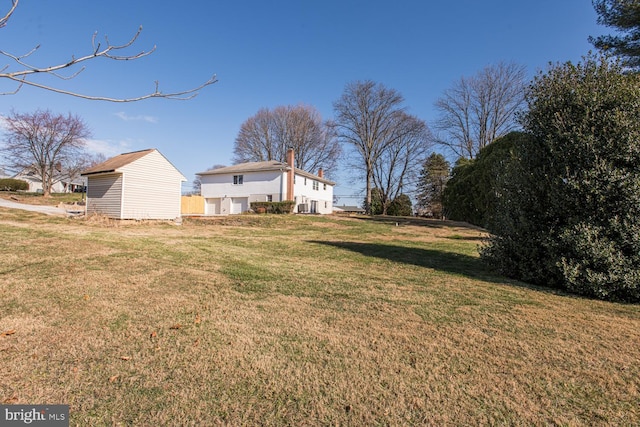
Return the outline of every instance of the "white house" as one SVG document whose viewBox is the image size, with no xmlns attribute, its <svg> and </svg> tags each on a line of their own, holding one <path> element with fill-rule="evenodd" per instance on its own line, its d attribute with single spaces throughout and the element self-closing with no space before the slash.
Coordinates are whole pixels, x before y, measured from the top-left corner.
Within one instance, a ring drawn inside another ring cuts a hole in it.
<svg viewBox="0 0 640 427">
<path fill-rule="evenodd" d="M 202 172 L 195 174 L 201 179 L 201 195 L 205 200 L 205 215 L 222 215 L 242 213 L 249 210 L 251 202 L 266 201 L 274 202 L 289 201 L 295 201 L 294 213 L 303 213 L 332 214 L 333 190 L 335 183 L 324 178 L 322 169 L 315 175 L 294 167 L 294 152 L 290 149 L 287 153 L 287 163 L 275 161 L 251 162 Z"/>
<path fill-rule="evenodd" d="M 87 214 L 96 213 L 119 219 L 175 219 L 181 217 L 181 188 L 182 182 L 187 180 L 157 149 L 149 149 L 119 155 L 84 171 L 81 175 L 87 177 L 87 199 L 86 206 Z"/>
<path fill-rule="evenodd" d="M 74 179 L 69 178 L 68 174 L 58 173 L 53 180 L 51 188 L 51 193 L 68 193 L 83 189 L 86 184 L 86 180 L 82 177 L 77 177 Z M 30 187 L 25 191 L 37 193 L 43 191 L 43 185 L 42 180 L 33 168 L 27 168 L 14 176 L 13 178 L 27 182 Z"/>
</svg>

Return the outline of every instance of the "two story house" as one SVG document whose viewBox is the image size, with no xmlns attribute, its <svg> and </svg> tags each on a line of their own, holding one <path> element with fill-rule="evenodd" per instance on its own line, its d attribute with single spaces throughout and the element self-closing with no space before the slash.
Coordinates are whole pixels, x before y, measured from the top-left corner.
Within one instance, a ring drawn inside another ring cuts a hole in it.
<svg viewBox="0 0 640 427">
<path fill-rule="evenodd" d="M 195 174 L 201 179 L 201 195 L 205 200 L 205 215 L 223 215 L 244 213 L 249 210 L 251 202 L 264 201 L 272 202 L 289 201 L 295 201 L 294 213 L 305 213 L 328 214 L 332 213 L 334 182 L 324 178 L 322 169 L 315 175 L 294 167 L 294 151 L 290 149 L 287 153 L 287 163 L 275 161 L 251 162 L 202 172 Z"/>
</svg>

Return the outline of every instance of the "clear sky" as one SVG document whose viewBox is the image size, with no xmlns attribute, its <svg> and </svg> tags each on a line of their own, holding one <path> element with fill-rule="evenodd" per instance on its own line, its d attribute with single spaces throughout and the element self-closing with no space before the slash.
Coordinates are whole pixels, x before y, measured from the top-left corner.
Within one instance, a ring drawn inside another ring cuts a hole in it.
<svg viewBox="0 0 640 427">
<path fill-rule="evenodd" d="M 333 117 L 333 102 L 340 97 L 347 82 L 370 79 L 402 93 L 410 113 L 431 124 L 437 117 L 432 104 L 454 81 L 500 61 L 515 62 L 526 66 L 530 76 L 556 62 L 578 61 L 592 48 L 586 38 L 611 31 L 599 26 L 590 0 L 399 0 L 395 1 L 363 0 L 284 1 L 244 0 L 194 0 L 186 2 L 152 0 L 22 0 L 7 26 L 0 30 L 0 49 L 22 55 L 40 43 L 41 47 L 29 60 L 40 67 L 90 53 L 92 34 L 97 31 L 101 42 L 106 34 L 113 45 L 127 42 L 141 24 L 144 30 L 129 54 L 158 46 L 151 56 L 132 62 L 91 61 L 79 76 L 60 85 L 89 94 L 116 97 L 132 97 L 153 91 L 157 79 L 163 92 L 178 91 L 199 85 L 215 73 L 219 82 L 204 89 L 195 99 L 184 102 L 158 99 L 122 104 L 82 100 L 25 87 L 18 94 L 0 96 L 0 115 L 48 108 L 56 113 L 76 113 L 86 121 L 94 134 L 89 146 L 108 157 L 125 152 L 157 147 L 188 179 L 215 164 L 231 164 L 234 141 L 241 124 L 261 108 L 304 103 L 315 107 L 326 120 Z M 362 198 L 348 199 L 362 188 L 349 182 L 346 171 L 336 173 L 338 204 L 359 204 Z M 12 91 L 16 86 L 0 81 L 0 92 Z M 1 0 L 3 16 L 10 0 Z M 1 66 L 11 63 L 8 59 L 0 58 Z"/>
</svg>

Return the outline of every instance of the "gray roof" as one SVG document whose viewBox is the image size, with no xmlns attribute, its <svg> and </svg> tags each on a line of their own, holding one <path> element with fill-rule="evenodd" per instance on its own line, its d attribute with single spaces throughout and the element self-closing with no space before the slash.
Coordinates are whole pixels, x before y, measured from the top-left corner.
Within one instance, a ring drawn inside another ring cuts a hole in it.
<svg viewBox="0 0 640 427">
<path fill-rule="evenodd" d="M 291 169 L 289 165 L 285 163 L 276 161 L 264 161 L 260 162 L 253 162 L 243 163 L 226 167 L 219 168 L 197 173 L 198 176 L 215 175 L 233 174 L 254 172 L 275 171 L 288 171 Z M 301 176 L 331 185 L 335 185 L 335 182 L 326 179 L 305 171 L 301 169 L 295 168 L 295 174 Z"/>
<path fill-rule="evenodd" d="M 250 162 L 209 170 L 202 172 L 196 173 L 196 175 L 214 175 L 236 173 L 253 172 L 287 170 L 291 168 L 285 163 L 274 161 L 263 161 L 261 162 Z"/>
</svg>

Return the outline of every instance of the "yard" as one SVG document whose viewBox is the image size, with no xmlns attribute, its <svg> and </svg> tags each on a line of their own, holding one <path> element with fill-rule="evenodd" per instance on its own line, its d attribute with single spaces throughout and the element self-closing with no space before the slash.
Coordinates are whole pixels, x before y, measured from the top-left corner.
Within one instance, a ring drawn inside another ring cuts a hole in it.
<svg viewBox="0 0 640 427">
<path fill-rule="evenodd" d="M 0 403 L 19 404 L 63 403 L 71 406 L 71 425 L 479 425 L 639 425 L 640 416 L 640 307 L 578 298 L 504 279 L 485 269 L 476 255 L 482 232 L 462 225 L 425 220 L 398 221 L 310 216 L 234 216 L 209 220 L 186 219 L 181 227 L 166 223 L 116 222 L 101 218 L 71 219 L 3 209 L 0 213 Z"/>
</svg>

